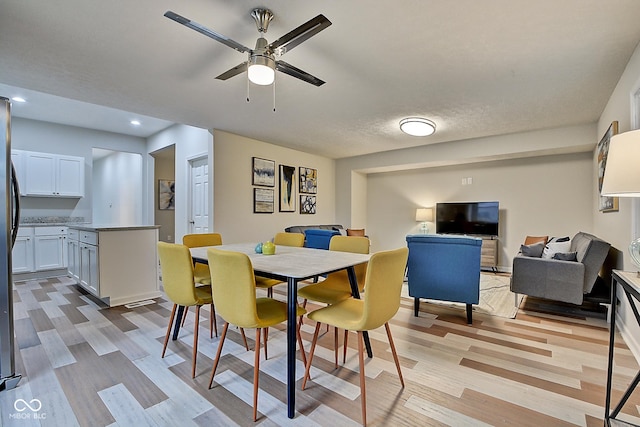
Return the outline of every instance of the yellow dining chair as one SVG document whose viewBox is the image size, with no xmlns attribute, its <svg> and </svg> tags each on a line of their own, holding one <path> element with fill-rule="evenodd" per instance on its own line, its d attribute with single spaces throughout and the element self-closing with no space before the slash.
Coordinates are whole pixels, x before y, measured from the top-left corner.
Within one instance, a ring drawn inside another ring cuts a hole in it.
<svg viewBox="0 0 640 427">
<path fill-rule="evenodd" d="M 303 247 L 305 236 L 301 233 L 280 232 L 274 236 L 273 243 L 277 246 Z M 260 288 L 267 289 L 267 297 L 273 297 L 273 286 L 283 283 L 282 281 L 259 276 L 256 276 L 256 287 Z"/>
<path fill-rule="evenodd" d="M 363 299 L 350 298 L 324 308 L 319 309 L 309 313 L 306 317 L 317 322 L 302 384 L 303 391 L 308 379 L 321 324 L 323 323 L 346 330 L 357 331 L 358 340 L 359 374 L 360 379 L 362 418 L 363 425 L 366 425 L 366 400 L 363 346 L 363 331 L 369 331 L 384 325 L 398 373 L 403 388 L 404 382 L 399 361 L 388 322 L 396 313 L 399 309 L 404 272 L 408 256 L 408 247 L 393 250 L 375 253 L 370 258 L 367 269 L 365 287 L 366 291 Z"/>
<path fill-rule="evenodd" d="M 256 328 L 255 343 L 253 407 L 253 420 L 257 421 L 257 398 L 259 382 L 259 367 L 261 332 L 264 331 L 265 360 L 267 347 L 266 337 L 268 328 L 282 322 L 287 321 L 287 304 L 270 298 L 257 298 L 255 290 L 255 278 L 253 268 L 249 258 L 246 254 L 212 248 L 208 250 L 208 258 L 212 274 L 212 283 L 214 299 L 218 309 L 218 313 L 225 321 L 224 326 L 213 365 L 209 386 L 211 388 L 223 347 L 229 324 L 233 324 L 242 328 Z M 297 337 L 303 361 L 306 365 L 306 359 L 299 329 L 297 329 Z M 297 312 L 298 316 L 306 312 L 303 308 L 298 307 Z"/>
<path fill-rule="evenodd" d="M 164 358 L 177 306 L 187 307 L 192 306 L 196 307 L 195 313 L 193 351 L 192 358 L 192 378 L 195 377 L 198 337 L 200 306 L 207 304 L 211 304 L 210 328 L 212 328 L 214 312 L 211 285 L 195 286 L 192 259 L 188 248 L 184 245 L 162 242 L 158 242 L 158 252 L 160 260 L 163 288 L 168 298 L 173 302 L 173 306 L 163 346 L 162 358 Z"/>
<path fill-rule="evenodd" d="M 211 246 L 217 246 L 222 245 L 222 236 L 218 233 L 198 233 L 184 235 L 182 240 L 183 244 L 189 248 Z M 211 281 L 209 269 L 207 264 L 196 262 L 194 265 L 194 280 L 196 284 L 203 285 L 210 285 Z M 212 304 L 212 312 L 214 323 L 215 336 L 218 336 L 217 324 L 215 320 L 215 308 Z M 185 307 L 182 319 L 182 325 L 184 325 L 188 312 L 188 307 Z"/>
<path fill-rule="evenodd" d="M 324 281 L 303 287 L 298 290 L 298 296 L 304 299 L 302 306 L 306 309 L 307 301 L 310 300 L 332 305 L 343 300 L 351 298 L 352 292 L 346 269 L 340 271 L 329 274 Z M 368 254 L 370 247 L 370 241 L 367 237 L 351 236 L 333 236 L 330 242 L 329 250 L 336 251 Z M 367 264 L 363 263 L 354 267 L 358 284 L 359 292 L 363 292 L 364 288 Z M 334 329 L 335 341 L 335 365 L 338 365 L 337 356 L 338 352 L 337 339 L 337 328 Z M 346 354 L 348 335 L 348 331 L 344 332 L 344 342 L 343 363 L 346 358 Z M 301 316 L 300 323 L 304 322 Z"/>
</svg>

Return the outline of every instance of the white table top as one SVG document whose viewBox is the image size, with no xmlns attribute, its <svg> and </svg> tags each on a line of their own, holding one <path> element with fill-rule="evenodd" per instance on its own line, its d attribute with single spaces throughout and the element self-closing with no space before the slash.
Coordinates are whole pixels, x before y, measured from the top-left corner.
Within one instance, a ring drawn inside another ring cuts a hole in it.
<svg viewBox="0 0 640 427">
<path fill-rule="evenodd" d="M 277 245 L 275 255 L 255 254 L 255 243 L 242 243 L 238 244 L 229 244 L 211 247 L 218 249 L 246 253 L 250 258 L 255 271 L 266 273 L 286 278 L 290 277 L 301 280 L 339 270 L 366 262 L 370 259 L 371 254 L 362 254 L 307 248 L 293 247 Z M 206 260 L 208 247 L 190 248 L 193 258 Z"/>
</svg>

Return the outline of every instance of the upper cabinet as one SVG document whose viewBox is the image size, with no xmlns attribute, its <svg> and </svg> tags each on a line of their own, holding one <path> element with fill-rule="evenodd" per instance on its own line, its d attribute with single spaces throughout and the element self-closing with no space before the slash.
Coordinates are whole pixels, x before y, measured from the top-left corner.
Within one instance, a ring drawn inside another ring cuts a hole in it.
<svg viewBox="0 0 640 427">
<path fill-rule="evenodd" d="M 80 157 L 16 150 L 12 150 L 12 158 L 19 176 L 23 178 L 20 182 L 20 191 L 22 196 L 56 197 L 62 197 L 79 198 L 84 196 L 84 158 Z M 19 164 L 23 167 L 23 171 L 19 171 Z"/>
</svg>

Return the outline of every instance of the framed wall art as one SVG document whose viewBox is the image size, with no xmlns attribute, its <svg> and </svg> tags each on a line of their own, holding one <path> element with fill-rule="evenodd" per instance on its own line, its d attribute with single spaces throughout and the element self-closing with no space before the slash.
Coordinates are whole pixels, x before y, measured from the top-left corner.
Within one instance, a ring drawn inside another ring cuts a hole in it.
<svg viewBox="0 0 640 427">
<path fill-rule="evenodd" d="M 260 186 L 275 187 L 275 161 L 260 158 L 256 157 L 252 157 L 252 184 L 255 185 Z"/>
<path fill-rule="evenodd" d="M 300 195 L 300 214 L 316 214 L 316 196 L 308 195 Z"/>
<path fill-rule="evenodd" d="M 279 212 L 296 212 L 296 168 L 293 166 L 279 165 Z"/>
<path fill-rule="evenodd" d="M 162 180 L 161 178 L 158 182 L 158 210 L 175 210 L 175 180 Z"/>
<path fill-rule="evenodd" d="M 254 188 L 254 194 L 253 213 L 274 213 L 274 189 Z"/>
<path fill-rule="evenodd" d="M 300 193 L 304 193 L 317 194 L 317 169 L 303 167 L 299 167 L 299 189 Z"/>
<path fill-rule="evenodd" d="M 610 140 L 612 136 L 618 133 L 618 121 L 613 121 L 598 144 L 597 149 L 598 175 L 598 195 L 601 191 L 605 172 Z M 604 212 L 614 212 L 619 210 L 619 198 L 617 197 L 599 196 L 599 211 Z"/>
</svg>

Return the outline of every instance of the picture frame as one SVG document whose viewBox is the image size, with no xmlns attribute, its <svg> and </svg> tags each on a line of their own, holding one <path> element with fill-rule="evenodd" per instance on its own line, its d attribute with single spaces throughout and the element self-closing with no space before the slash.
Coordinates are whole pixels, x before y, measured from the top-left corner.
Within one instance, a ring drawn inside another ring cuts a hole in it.
<svg viewBox="0 0 640 427">
<path fill-rule="evenodd" d="M 608 153 L 610 140 L 612 136 L 618 134 L 618 121 L 613 121 L 597 145 L 597 152 L 598 174 L 597 180 L 599 199 L 599 212 L 615 212 L 619 210 L 619 197 L 600 196 L 606 168 L 607 157 Z"/>
<path fill-rule="evenodd" d="M 293 166 L 281 165 L 279 167 L 279 212 L 296 212 L 296 168 Z"/>
<path fill-rule="evenodd" d="M 300 195 L 300 214 L 316 214 L 316 195 Z"/>
<path fill-rule="evenodd" d="M 274 213 L 274 189 L 254 188 L 253 207 L 253 213 Z"/>
<path fill-rule="evenodd" d="M 310 168 L 304 167 L 299 167 L 299 192 L 304 193 L 317 194 L 317 169 Z"/>
<path fill-rule="evenodd" d="M 170 180 L 158 179 L 158 210 L 175 210 L 175 180 Z"/>
<path fill-rule="evenodd" d="M 261 158 L 257 157 L 252 157 L 252 185 L 261 186 L 271 187 L 275 187 L 275 161 Z"/>
</svg>

